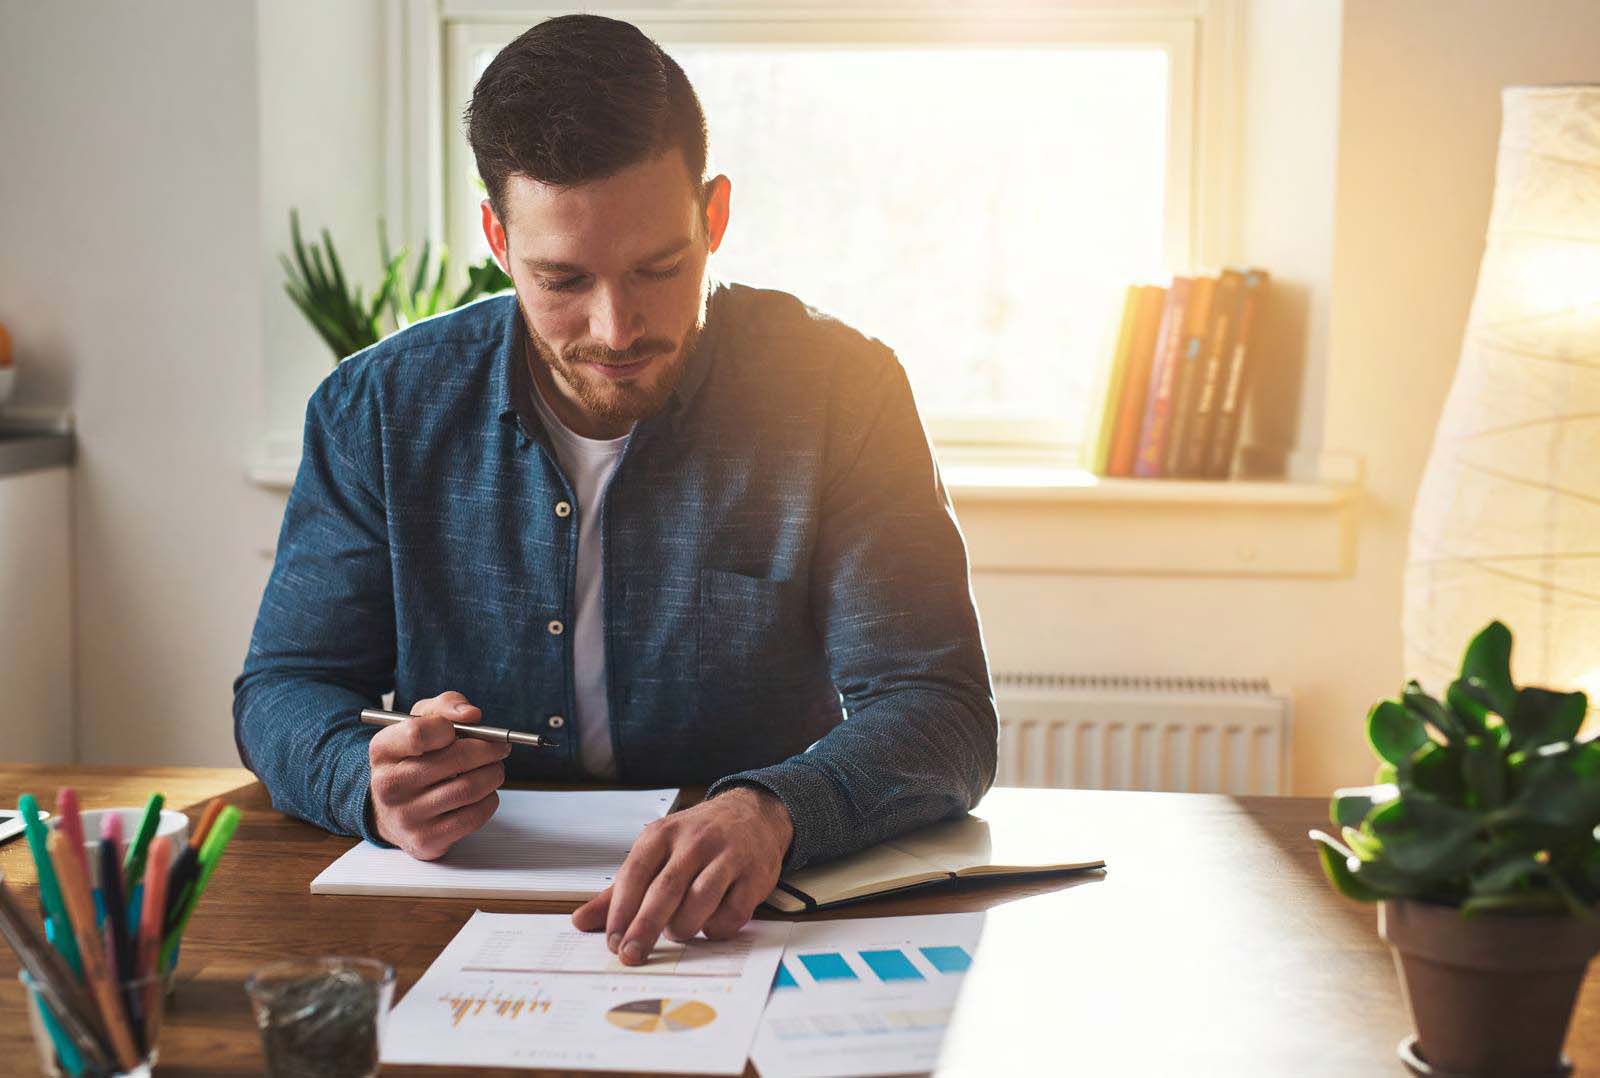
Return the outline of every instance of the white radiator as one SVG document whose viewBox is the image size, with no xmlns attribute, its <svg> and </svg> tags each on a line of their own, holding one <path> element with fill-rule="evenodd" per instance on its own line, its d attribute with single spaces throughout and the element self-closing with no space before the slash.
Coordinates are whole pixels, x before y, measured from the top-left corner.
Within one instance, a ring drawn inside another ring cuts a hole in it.
<svg viewBox="0 0 1600 1078">
<path fill-rule="evenodd" d="M 994 678 L 1000 729 L 997 786 L 1148 790 L 1245 794 L 1287 793 L 1291 703 L 1288 697 L 1274 694 L 1265 679 L 1130 677 L 1001 673 Z"/>
</svg>

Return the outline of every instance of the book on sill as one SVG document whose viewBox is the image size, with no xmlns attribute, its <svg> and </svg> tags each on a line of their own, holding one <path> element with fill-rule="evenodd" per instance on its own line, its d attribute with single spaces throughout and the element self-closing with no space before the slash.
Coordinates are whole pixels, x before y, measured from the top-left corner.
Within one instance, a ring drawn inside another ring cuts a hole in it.
<svg viewBox="0 0 1600 1078">
<path fill-rule="evenodd" d="M 849 855 L 783 876 L 765 904 L 782 912 L 808 912 L 904 891 L 977 878 L 987 879 L 1103 869 L 1106 862 L 1052 827 L 1033 825 L 1022 813 L 1008 812 L 1000 819 L 989 819 L 986 807 L 1017 791 L 995 790 L 967 816 L 930 825 Z"/>
</svg>

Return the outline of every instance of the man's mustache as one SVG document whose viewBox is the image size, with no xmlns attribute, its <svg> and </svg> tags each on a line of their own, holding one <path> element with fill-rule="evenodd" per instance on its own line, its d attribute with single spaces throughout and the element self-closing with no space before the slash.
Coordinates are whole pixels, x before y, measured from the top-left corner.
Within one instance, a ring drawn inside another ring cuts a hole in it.
<svg viewBox="0 0 1600 1078">
<path fill-rule="evenodd" d="M 670 342 L 656 339 L 638 341 L 628 349 L 619 351 L 599 346 L 586 346 L 569 349 L 563 357 L 569 362 L 587 362 L 621 366 L 634 363 L 656 356 L 670 353 L 675 346 Z"/>
</svg>

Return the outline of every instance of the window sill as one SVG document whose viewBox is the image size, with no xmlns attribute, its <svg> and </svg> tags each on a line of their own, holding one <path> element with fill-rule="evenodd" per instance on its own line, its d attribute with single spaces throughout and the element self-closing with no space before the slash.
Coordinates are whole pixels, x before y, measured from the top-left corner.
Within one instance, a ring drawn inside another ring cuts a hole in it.
<svg viewBox="0 0 1600 1078">
<path fill-rule="evenodd" d="M 1118 574 L 1173 576 L 1236 576 L 1343 577 L 1353 573 L 1360 486 L 1355 482 L 1248 480 L 1107 479 L 1059 465 L 946 461 L 941 471 L 965 536 L 974 572 Z"/>
</svg>

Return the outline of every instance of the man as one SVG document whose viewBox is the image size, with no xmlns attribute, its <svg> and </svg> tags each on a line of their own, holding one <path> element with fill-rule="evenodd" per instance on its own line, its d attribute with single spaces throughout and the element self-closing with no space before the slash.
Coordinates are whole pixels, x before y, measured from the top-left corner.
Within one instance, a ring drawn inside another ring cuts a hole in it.
<svg viewBox="0 0 1600 1078">
<path fill-rule="evenodd" d="M 679 66 L 630 24 L 575 15 L 538 24 L 498 54 L 474 88 L 468 134 L 485 187 L 483 230 L 516 291 L 416 325 L 342 363 L 308 404 L 303 457 L 233 709 L 239 750 L 283 812 L 433 859 L 492 817 L 503 780 L 596 780 L 648 785 L 711 784 L 704 802 L 646 828 L 610 888 L 573 915 L 630 965 L 644 961 L 658 939 L 735 934 L 784 871 L 836 856 L 972 807 L 993 780 L 997 726 L 963 548 L 901 368 L 887 348 L 783 294 L 712 282 L 706 268 L 730 221 L 728 177 L 706 179 L 707 135 L 699 104 Z M 555 737 L 560 750 L 516 750 L 455 736 L 449 722 L 482 720 Z M 388 690 L 415 718 L 373 734 L 356 716 Z"/>
</svg>

